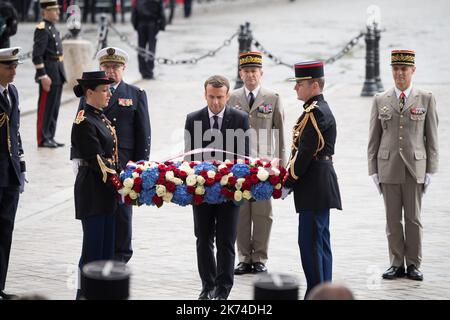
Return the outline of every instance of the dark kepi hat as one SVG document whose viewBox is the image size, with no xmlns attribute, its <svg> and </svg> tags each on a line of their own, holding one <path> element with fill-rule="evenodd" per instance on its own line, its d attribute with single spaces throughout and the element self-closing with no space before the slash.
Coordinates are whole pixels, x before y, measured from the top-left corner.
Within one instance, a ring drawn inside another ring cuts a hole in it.
<svg viewBox="0 0 450 320">
<path fill-rule="evenodd" d="M 244 52 L 239 54 L 239 66 L 240 68 L 249 67 L 262 67 L 262 54 L 259 52 Z"/>
<path fill-rule="evenodd" d="M 402 65 L 415 66 L 415 51 L 413 50 L 392 50 L 391 55 L 391 65 Z"/>
<path fill-rule="evenodd" d="M 129 295 L 130 277 L 131 273 L 130 270 L 125 263 L 111 260 L 99 260 L 84 265 L 82 269 L 80 283 L 81 295 L 88 300 L 123 300 L 128 299 Z"/>
<path fill-rule="evenodd" d="M 81 85 L 94 85 L 109 84 L 114 83 L 114 79 L 110 78 L 108 78 L 105 72 L 106 71 L 91 71 L 89 72 L 83 72 L 82 78 L 81 79 L 77 79 L 77 82 Z"/>
<path fill-rule="evenodd" d="M 324 65 L 323 61 L 317 60 L 313 61 L 307 61 L 296 63 L 294 66 L 295 73 L 295 77 L 293 81 L 310 79 L 314 79 L 324 77 Z"/>
<path fill-rule="evenodd" d="M 57 0 L 40 0 L 40 5 L 41 9 L 51 9 L 60 8 L 60 7 Z"/>
</svg>

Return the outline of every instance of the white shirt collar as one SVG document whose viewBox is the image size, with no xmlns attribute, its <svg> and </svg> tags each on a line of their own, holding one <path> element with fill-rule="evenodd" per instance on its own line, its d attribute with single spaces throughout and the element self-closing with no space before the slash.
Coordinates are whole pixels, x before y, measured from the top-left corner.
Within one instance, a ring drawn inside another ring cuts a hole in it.
<svg viewBox="0 0 450 320">
<path fill-rule="evenodd" d="M 253 94 L 255 98 L 256 98 L 258 94 L 261 87 L 259 84 L 255 89 L 251 91 Z M 249 98 L 250 90 L 249 90 L 244 86 L 245 94 L 248 101 Z"/>
<path fill-rule="evenodd" d="M 225 106 L 220 113 L 216 114 L 215 114 L 211 111 L 209 107 L 208 108 L 208 112 L 210 120 L 214 115 L 216 115 L 220 118 L 223 118 L 226 107 L 227 106 Z"/>
<path fill-rule="evenodd" d="M 407 89 L 403 91 L 406 97 L 407 98 L 408 98 L 411 92 L 412 88 L 412 82 L 411 84 Z M 394 89 L 397 97 L 399 100 L 400 95 L 402 91 L 398 89 L 398 88 L 394 86 Z"/>
<path fill-rule="evenodd" d="M 8 89 L 8 85 L 5 87 L 4 88 L 1 84 L 0 86 L 0 94 L 3 94 L 4 90 L 7 89 Z"/>
<path fill-rule="evenodd" d="M 114 89 L 118 89 L 117 88 L 120 84 L 122 81 L 121 81 L 116 84 L 110 86 L 110 87 L 114 87 Z"/>
</svg>

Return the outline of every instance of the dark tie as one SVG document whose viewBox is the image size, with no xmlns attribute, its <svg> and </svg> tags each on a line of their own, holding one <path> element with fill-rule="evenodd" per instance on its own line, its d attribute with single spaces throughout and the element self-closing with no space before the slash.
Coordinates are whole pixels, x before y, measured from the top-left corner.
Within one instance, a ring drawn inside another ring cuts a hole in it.
<svg viewBox="0 0 450 320">
<path fill-rule="evenodd" d="M 218 116 L 216 115 L 213 116 L 214 121 L 213 125 L 213 129 L 215 129 L 219 130 Z"/>
<path fill-rule="evenodd" d="M 3 92 L 3 96 L 6 102 L 8 109 L 9 112 L 11 108 L 11 106 L 9 102 L 8 95 L 8 91 L 6 88 Z"/>
<path fill-rule="evenodd" d="M 109 88 L 112 95 L 113 95 L 116 89 L 115 87 L 111 86 L 109 87 L 111 88 Z"/>
<path fill-rule="evenodd" d="M 404 92 L 401 92 L 401 93 L 399 97 L 399 103 L 400 111 L 402 111 L 404 107 L 405 103 L 405 98 L 406 96 Z"/>
<path fill-rule="evenodd" d="M 253 92 L 250 92 L 249 95 L 249 105 L 250 109 L 252 107 L 255 100 L 255 98 Z"/>
</svg>

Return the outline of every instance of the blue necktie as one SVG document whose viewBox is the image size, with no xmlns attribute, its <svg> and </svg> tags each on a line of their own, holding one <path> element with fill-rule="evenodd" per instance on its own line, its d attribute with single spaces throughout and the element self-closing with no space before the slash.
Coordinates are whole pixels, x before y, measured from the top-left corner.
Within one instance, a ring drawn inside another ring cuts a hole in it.
<svg viewBox="0 0 450 320">
<path fill-rule="evenodd" d="M 111 86 L 110 85 L 110 89 L 109 87 L 111 94 L 115 94 L 114 93 L 116 89 L 115 87 Z"/>
</svg>

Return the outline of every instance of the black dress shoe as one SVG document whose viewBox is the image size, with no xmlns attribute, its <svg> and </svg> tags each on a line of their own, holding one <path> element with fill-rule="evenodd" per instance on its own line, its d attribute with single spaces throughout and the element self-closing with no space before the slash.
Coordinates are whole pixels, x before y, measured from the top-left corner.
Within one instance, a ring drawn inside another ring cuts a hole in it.
<svg viewBox="0 0 450 320">
<path fill-rule="evenodd" d="M 236 275 L 240 275 L 248 273 L 252 273 L 253 272 L 253 268 L 251 264 L 242 262 L 240 262 L 234 270 L 234 274 Z"/>
<path fill-rule="evenodd" d="M 401 267 L 392 266 L 384 272 L 382 276 L 383 279 L 390 279 L 388 280 L 394 279 L 400 277 L 404 277 L 405 275 L 405 270 L 403 266 Z"/>
<path fill-rule="evenodd" d="M 212 300 L 213 298 L 213 290 L 204 290 L 206 289 L 202 290 L 198 298 L 198 300 Z"/>
<path fill-rule="evenodd" d="M 253 264 L 253 269 L 255 273 L 258 273 L 267 272 L 267 268 L 264 264 L 260 262 L 257 262 Z"/>
<path fill-rule="evenodd" d="M 58 147 L 56 143 L 51 141 L 46 141 L 42 142 L 39 146 L 38 144 L 38 147 L 53 148 L 57 148 Z"/>
<path fill-rule="evenodd" d="M 423 281 L 423 276 L 422 272 L 415 267 L 415 265 L 409 265 L 407 268 L 407 278 L 413 280 L 419 281 Z"/>
<path fill-rule="evenodd" d="M 17 295 L 9 294 L 5 293 L 4 291 L 0 291 L 0 299 L 7 300 L 17 299 L 18 297 Z"/>
<path fill-rule="evenodd" d="M 53 139 L 49 141 L 53 142 L 52 143 L 56 144 L 57 147 L 62 147 L 66 145 L 64 143 L 60 143 L 56 141 Z"/>
</svg>

